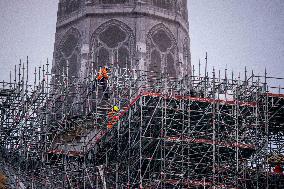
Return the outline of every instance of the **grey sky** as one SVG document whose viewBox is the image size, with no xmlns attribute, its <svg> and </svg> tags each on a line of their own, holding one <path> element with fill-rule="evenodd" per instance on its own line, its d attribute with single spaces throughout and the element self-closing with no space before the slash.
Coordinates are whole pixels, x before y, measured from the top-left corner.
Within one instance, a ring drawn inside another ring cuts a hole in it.
<svg viewBox="0 0 284 189">
<path fill-rule="evenodd" d="M 209 55 L 209 64 L 212 68 L 213 64 L 217 69 L 222 69 L 226 67 L 230 70 L 237 72 L 243 71 L 246 65 L 249 70 L 253 69 L 258 73 L 263 73 L 266 66 L 270 75 L 284 77 L 284 0 L 189 0 L 189 11 L 192 63 L 197 65 L 199 57 L 203 63 L 206 50 Z M 24 59 L 28 55 L 33 65 L 39 65 L 45 63 L 46 58 L 52 59 L 57 7 L 58 0 L 0 0 L 0 45 L 0 80 L 7 79 L 10 71 L 14 65 L 18 63 L 20 58 Z"/>
<path fill-rule="evenodd" d="M 13 69 L 15 64 L 18 64 L 20 58 L 25 59 L 28 55 L 33 66 L 39 65 L 45 63 L 47 58 L 52 59 L 53 48 L 55 32 L 57 8 L 58 0 L 0 0 L 0 41 L 0 80 L 9 78 L 9 71 Z"/>
<path fill-rule="evenodd" d="M 254 69 L 256 73 L 264 74 L 265 66 L 270 74 L 279 77 L 284 76 L 284 0 L 189 0 L 189 14 L 192 57 L 193 64 L 196 64 L 200 56 L 204 62 L 205 51 L 208 51 L 209 57 L 209 63 L 211 67 L 214 66 L 218 69 L 227 68 L 236 72 L 243 72 L 245 65 L 249 70 Z"/>
</svg>

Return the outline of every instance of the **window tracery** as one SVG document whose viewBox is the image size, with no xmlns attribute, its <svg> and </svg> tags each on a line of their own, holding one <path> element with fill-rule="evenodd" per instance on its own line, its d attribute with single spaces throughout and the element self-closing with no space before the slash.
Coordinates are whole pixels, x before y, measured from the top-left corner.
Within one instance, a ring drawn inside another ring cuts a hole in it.
<svg viewBox="0 0 284 189">
<path fill-rule="evenodd" d="M 169 74 L 170 77 L 176 77 L 176 69 L 175 60 L 177 53 L 177 44 L 175 39 L 173 35 L 170 31 L 166 26 L 162 24 L 158 24 L 152 28 L 148 34 L 147 39 L 147 43 L 148 61 L 149 59 L 150 63 L 148 66 L 148 70 L 161 73 L 162 72 Z"/>
<path fill-rule="evenodd" d="M 134 50 L 134 36 L 133 32 L 130 27 L 129 27 L 124 23 L 117 20 L 111 20 L 101 25 L 101 26 L 96 30 L 92 36 L 92 56 L 95 63 L 95 67 L 96 69 L 105 65 L 109 65 L 114 62 L 113 66 L 126 67 L 130 67 L 131 62 L 131 58 L 133 54 Z"/>
<path fill-rule="evenodd" d="M 81 67 L 80 62 L 81 36 L 79 30 L 75 29 L 76 28 L 71 28 L 64 34 L 59 44 L 58 44 L 55 56 L 55 65 L 53 68 L 53 72 L 55 75 L 53 78 L 53 83 L 55 84 L 53 90 L 57 91 L 58 90 L 62 90 L 61 86 L 65 85 L 68 83 L 75 83 L 79 76 L 79 72 Z M 66 100 L 67 100 L 67 104 L 71 105 L 75 98 L 70 96 L 68 96 Z M 71 93 L 75 91 L 76 89 L 74 85 L 68 88 L 68 89 Z"/>
<path fill-rule="evenodd" d="M 62 38 L 61 42 L 59 43 L 57 52 L 56 56 L 57 64 L 56 62 L 55 73 L 59 75 L 66 74 L 67 74 L 66 70 L 67 64 L 68 61 L 68 75 L 73 78 L 78 76 L 78 74 L 80 67 L 80 60 L 79 62 L 80 54 L 80 45 L 81 47 L 80 38 L 80 34 L 78 30 L 74 28 L 70 28 Z"/>
</svg>

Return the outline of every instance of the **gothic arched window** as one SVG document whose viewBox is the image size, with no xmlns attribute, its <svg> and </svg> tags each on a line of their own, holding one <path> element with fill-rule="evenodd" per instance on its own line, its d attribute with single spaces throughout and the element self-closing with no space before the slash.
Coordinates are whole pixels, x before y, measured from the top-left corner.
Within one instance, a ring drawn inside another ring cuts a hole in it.
<svg viewBox="0 0 284 189">
<path fill-rule="evenodd" d="M 177 51 L 176 41 L 173 35 L 168 28 L 167 28 L 162 24 L 158 24 L 152 28 L 148 34 L 147 39 L 147 45 L 148 59 L 150 62 L 148 66 L 148 70 L 161 73 L 161 72 L 169 74 L 170 77 L 176 77 L 176 70 L 175 59 Z"/>
<path fill-rule="evenodd" d="M 81 38 L 80 34 L 78 30 L 74 28 L 70 28 L 63 36 L 62 39 L 56 48 L 56 52 L 55 65 L 53 69 L 55 76 L 53 79 L 54 86 L 54 90 L 61 89 L 62 86 L 67 84 L 68 82 L 68 89 L 67 104 L 70 105 L 74 100 L 74 95 L 73 95 L 76 89 L 76 85 L 73 85 L 76 80 L 77 80 L 81 66 L 80 60 Z"/>
<path fill-rule="evenodd" d="M 134 36 L 132 30 L 125 24 L 119 21 L 115 20 L 110 20 L 99 27 L 92 36 L 92 51 L 93 57 L 95 64 L 95 69 L 101 66 L 115 64 L 112 66 L 118 66 L 123 68 L 132 66 L 130 65 L 134 47 Z"/>
<path fill-rule="evenodd" d="M 55 71 L 56 75 L 60 75 L 62 76 L 68 74 L 69 78 L 69 79 L 73 79 L 78 76 L 80 67 L 80 60 L 79 62 L 80 56 L 79 58 L 80 52 L 80 34 L 78 30 L 73 28 L 71 28 L 63 37 L 59 45 L 59 48 L 56 55 L 56 62 Z M 68 68 L 68 72 L 67 74 L 67 70 Z"/>
</svg>

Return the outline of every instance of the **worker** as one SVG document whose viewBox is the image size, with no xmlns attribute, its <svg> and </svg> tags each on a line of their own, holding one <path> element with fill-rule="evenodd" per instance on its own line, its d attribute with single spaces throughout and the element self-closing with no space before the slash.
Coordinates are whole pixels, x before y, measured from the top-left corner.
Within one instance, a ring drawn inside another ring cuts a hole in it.
<svg viewBox="0 0 284 189">
<path fill-rule="evenodd" d="M 99 70 L 97 79 L 100 84 L 101 84 L 103 88 L 104 96 L 106 98 L 108 98 L 108 94 L 106 90 L 107 88 L 107 81 L 109 78 L 108 74 L 109 72 L 109 68 L 106 66 L 102 67 L 104 68 L 100 68 L 100 70 Z"/>
<path fill-rule="evenodd" d="M 119 118 L 118 114 L 119 112 L 119 108 L 118 106 L 114 106 L 110 112 L 108 114 L 108 122 L 107 127 L 108 129 L 112 129 L 115 124 L 117 124 L 117 122 Z"/>
<path fill-rule="evenodd" d="M 99 70 L 97 80 L 100 81 L 104 80 L 108 80 L 109 76 L 108 77 L 109 68 L 106 66 L 105 66 Z"/>
</svg>

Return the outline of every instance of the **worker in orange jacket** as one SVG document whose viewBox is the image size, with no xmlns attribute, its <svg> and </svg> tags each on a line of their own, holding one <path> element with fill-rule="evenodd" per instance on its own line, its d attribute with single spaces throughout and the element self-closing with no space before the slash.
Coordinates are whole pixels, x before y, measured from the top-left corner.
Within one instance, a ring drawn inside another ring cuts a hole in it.
<svg viewBox="0 0 284 189">
<path fill-rule="evenodd" d="M 109 76 L 108 75 L 109 70 L 107 66 L 104 67 L 99 70 L 97 80 L 99 81 L 104 80 L 108 80 Z"/>
<path fill-rule="evenodd" d="M 108 74 L 109 72 L 109 68 L 106 66 L 102 68 L 101 67 L 98 73 L 97 80 L 102 85 L 105 98 L 108 98 L 108 94 L 106 90 L 107 88 L 107 81 L 109 78 Z"/>
<path fill-rule="evenodd" d="M 112 129 L 115 124 L 117 124 L 117 123 L 119 119 L 119 115 L 118 117 L 119 110 L 118 106 L 114 106 L 110 112 L 108 114 L 108 122 L 107 127 L 108 129 Z"/>
</svg>

